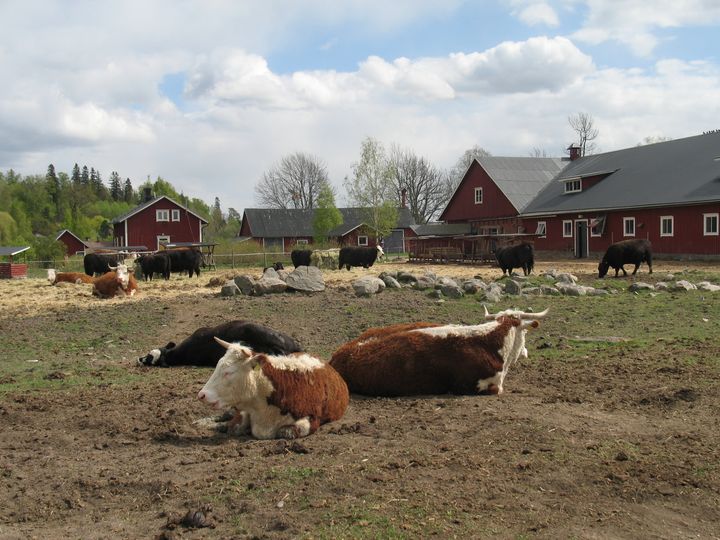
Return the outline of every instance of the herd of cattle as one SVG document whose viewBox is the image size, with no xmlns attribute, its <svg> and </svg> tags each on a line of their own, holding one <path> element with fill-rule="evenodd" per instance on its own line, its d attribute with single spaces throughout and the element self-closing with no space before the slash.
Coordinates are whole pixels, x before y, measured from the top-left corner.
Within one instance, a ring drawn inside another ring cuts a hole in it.
<svg viewBox="0 0 720 540">
<path fill-rule="evenodd" d="M 302 437 L 314 433 L 322 424 L 341 419 L 349 403 L 350 392 L 370 396 L 407 396 L 448 393 L 461 394 L 501 394 L 508 369 L 520 356 L 527 357 L 525 338 L 528 329 L 537 327 L 548 311 L 533 314 L 512 309 L 491 314 L 485 309 L 485 323 L 474 325 L 441 325 L 434 323 L 408 323 L 370 329 L 338 348 L 327 363 L 306 352 L 296 340 L 281 332 L 256 323 L 239 320 L 227 322 L 211 328 L 200 328 L 178 344 L 170 342 L 137 360 L 140 365 L 166 367 L 188 365 L 215 367 L 214 372 L 198 394 L 198 399 L 217 409 L 230 413 L 225 429 L 263 439 Z M 133 294 L 138 287 L 131 269 L 115 255 L 89 254 L 84 259 L 85 274 L 48 272 L 51 282 L 93 283 L 93 294 L 104 297 Z M 168 280 L 171 272 L 187 271 L 189 276 L 199 275 L 203 257 L 196 249 L 166 251 L 140 257 L 137 262 L 146 280 L 157 274 Z M 651 246 L 647 240 L 628 240 L 611 245 L 597 267 L 601 278 L 612 268 L 627 275 L 623 265 L 634 264 L 636 273 L 641 263 L 646 261 L 652 274 Z M 497 262 L 505 275 L 520 267 L 527 276 L 534 268 L 534 252 L 531 244 L 525 243 L 496 250 Z M 379 246 L 370 248 L 342 248 L 339 252 L 339 269 L 355 266 L 370 267 L 384 253 Z M 296 250 L 290 255 L 295 266 L 309 266 L 312 251 Z"/>
</svg>

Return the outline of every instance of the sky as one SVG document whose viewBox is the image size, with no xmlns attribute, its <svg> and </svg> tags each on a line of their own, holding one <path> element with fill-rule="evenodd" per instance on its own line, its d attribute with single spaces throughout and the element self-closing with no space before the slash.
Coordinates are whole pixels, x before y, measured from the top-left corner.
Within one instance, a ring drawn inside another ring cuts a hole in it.
<svg viewBox="0 0 720 540">
<path fill-rule="evenodd" d="M 582 111 L 592 116 L 599 131 L 596 153 L 634 146 L 649 137 L 681 138 L 720 128 L 720 0 L 262 0 L 131 0 L 98 2 L 93 0 L 0 0 L 0 170 L 44 175 L 49 164 L 68 174 L 75 163 L 98 169 L 106 183 L 113 170 L 136 186 L 160 176 L 186 195 L 211 203 L 218 197 L 223 210 L 259 207 L 254 188 L 264 173 L 290 154 L 302 151 L 324 163 L 338 194 L 338 206 L 348 205 L 342 182 L 359 158 L 362 140 L 371 136 L 388 149 L 393 145 L 410 150 L 440 168 L 450 169 L 465 150 L 477 145 L 497 156 L 529 156 L 536 148 L 556 158 L 576 139 L 567 118 Z"/>
</svg>

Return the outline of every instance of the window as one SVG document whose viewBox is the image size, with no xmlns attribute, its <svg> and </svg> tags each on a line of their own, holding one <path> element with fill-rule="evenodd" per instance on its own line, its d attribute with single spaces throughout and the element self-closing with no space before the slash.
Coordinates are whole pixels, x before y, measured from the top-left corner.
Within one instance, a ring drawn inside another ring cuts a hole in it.
<svg viewBox="0 0 720 540">
<path fill-rule="evenodd" d="M 167 210 L 156 210 L 156 221 L 158 222 L 165 221 L 165 222 L 169 221 L 169 211 Z"/>
<path fill-rule="evenodd" d="M 535 234 L 542 238 L 546 238 L 546 222 L 542 221 L 538 221 L 536 230 Z"/>
<path fill-rule="evenodd" d="M 306 239 L 297 239 L 296 242 L 297 245 L 306 245 L 308 244 L 308 240 Z"/>
<path fill-rule="evenodd" d="M 581 192 L 582 188 L 580 179 L 573 179 L 575 180 L 566 181 L 565 184 L 565 193 Z"/>
<path fill-rule="evenodd" d="M 623 226 L 624 236 L 635 236 L 635 217 L 627 217 L 623 219 Z"/>
<path fill-rule="evenodd" d="M 171 218 L 173 222 L 179 222 L 180 220 L 180 210 L 178 209 L 173 209 L 171 212 Z"/>
<path fill-rule="evenodd" d="M 489 227 L 487 230 L 487 234 L 492 235 L 497 235 L 498 233 L 498 228 L 496 227 Z"/>
<path fill-rule="evenodd" d="M 366 236 L 358 236 L 358 246 L 368 246 L 368 237 Z"/>
<path fill-rule="evenodd" d="M 590 223 L 591 233 L 591 237 L 599 237 L 603 235 L 606 221 L 606 215 L 602 215 L 592 219 Z"/>
<path fill-rule="evenodd" d="M 573 224 L 571 220 L 563 220 L 563 237 L 572 237 L 573 235 Z"/>
<path fill-rule="evenodd" d="M 674 234 L 674 216 L 661 216 L 660 221 L 660 237 L 672 237 Z"/>
<path fill-rule="evenodd" d="M 703 214 L 704 228 L 704 236 L 713 235 L 718 235 L 718 216 L 717 212 L 712 214 Z"/>
<path fill-rule="evenodd" d="M 483 202 L 483 188 L 479 187 L 475 188 L 474 192 L 475 204 L 482 204 Z"/>
</svg>

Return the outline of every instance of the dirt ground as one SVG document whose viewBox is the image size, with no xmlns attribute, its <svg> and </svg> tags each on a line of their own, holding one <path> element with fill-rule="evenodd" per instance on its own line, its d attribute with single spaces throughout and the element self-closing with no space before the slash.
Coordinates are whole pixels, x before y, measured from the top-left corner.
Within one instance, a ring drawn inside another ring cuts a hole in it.
<svg viewBox="0 0 720 540">
<path fill-rule="evenodd" d="M 0 326 L 6 357 L 27 352 L 29 367 L 47 365 L 56 386 L 0 392 L 0 539 L 125 538 L 720 538 L 720 398 L 716 364 L 720 349 L 715 342 L 668 340 L 666 358 L 639 348 L 602 349 L 602 361 L 561 349 L 565 314 L 556 313 L 527 339 L 530 358 L 511 368 L 503 396 L 425 396 L 393 399 L 353 396 L 344 418 L 299 441 L 260 441 L 209 431 L 200 421 L 212 414 L 194 397 L 211 372 L 201 368 L 138 368 L 135 360 L 152 348 L 189 335 L 195 328 L 238 318 L 253 320 L 286 331 L 323 359 L 366 328 L 406 320 L 431 320 L 470 324 L 467 314 L 450 301 L 440 304 L 415 291 L 385 292 L 371 299 L 356 299 L 349 290 L 349 280 L 368 271 L 326 273 L 327 290 L 320 294 L 221 298 L 207 280 L 231 271 L 142 285 L 137 299 L 100 301 L 91 297 L 88 286 L 51 286 L 39 279 L 0 283 Z M 498 278 L 498 270 L 487 267 L 396 265 L 419 274 L 427 269 L 448 276 Z M 552 266 L 589 280 L 594 279 L 595 263 L 539 263 L 536 273 Z M 689 263 L 656 261 L 654 277 L 684 270 Z M 0 364 L 0 383 L 12 383 L 28 373 L 5 376 Z M 72 384 L 74 373 L 82 370 L 84 384 Z"/>
</svg>

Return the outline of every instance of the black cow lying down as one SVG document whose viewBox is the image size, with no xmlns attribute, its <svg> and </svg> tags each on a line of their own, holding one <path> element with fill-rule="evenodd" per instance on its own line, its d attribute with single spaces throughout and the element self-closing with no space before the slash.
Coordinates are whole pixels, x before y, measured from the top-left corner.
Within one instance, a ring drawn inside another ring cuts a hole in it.
<svg viewBox="0 0 720 540">
<path fill-rule="evenodd" d="M 302 347 L 296 340 L 285 334 L 262 325 L 242 320 L 235 320 L 212 327 L 202 327 L 198 329 L 178 345 L 171 341 L 164 347 L 154 349 L 146 356 L 138 359 L 138 364 L 148 366 L 168 367 L 184 365 L 214 367 L 227 350 L 216 342 L 215 337 L 233 343 L 241 343 L 257 352 L 275 355 L 287 355 L 294 352 L 302 352 Z"/>
</svg>

